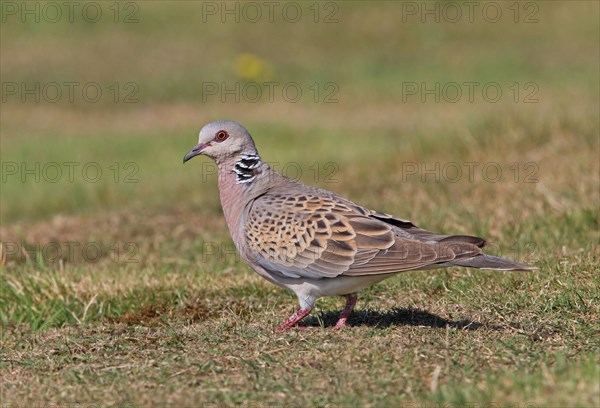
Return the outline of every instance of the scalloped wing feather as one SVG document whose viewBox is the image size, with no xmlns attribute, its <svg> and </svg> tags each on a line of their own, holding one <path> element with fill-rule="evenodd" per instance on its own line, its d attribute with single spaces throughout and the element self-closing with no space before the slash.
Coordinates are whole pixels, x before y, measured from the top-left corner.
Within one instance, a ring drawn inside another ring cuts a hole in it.
<svg viewBox="0 0 600 408">
<path fill-rule="evenodd" d="M 432 264 L 450 261 L 458 257 L 473 256 L 479 252 L 479 248 L 470 242 L 450 243 L 426 242 L 405 232 L 393 224 L 385 221 L 389 219 L 421 231 L 408 221 L 397 219 L 385 214 L 366 209 L 333 194 L 320 194 L 316 191 L 309 190 L 298 193 L 284 193 L 270 192 L 256 199 L 249 211 L 245 228 L 247 244 L 256 255 L 258 263 L 267 270 L 287 277 L 319 279 L 343 275 L 356 276 L 398 272 L 425 267 Z"/>
</svg>

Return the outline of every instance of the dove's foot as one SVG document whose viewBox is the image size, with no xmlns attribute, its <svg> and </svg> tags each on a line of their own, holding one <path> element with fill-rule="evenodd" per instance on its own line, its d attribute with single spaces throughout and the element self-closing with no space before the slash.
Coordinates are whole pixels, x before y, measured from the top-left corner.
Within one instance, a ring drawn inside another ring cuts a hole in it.
<svg viewBox="0 0 600 408">
<path fill-rule="evenodd" d="M 309 308 L 305 309 L 301 309 L 297 311 L 291 316 L 275 328 L 280 331 L 292 328 L 297 325 L 300 321 L 310 313 L 312 309 Z M 301 329 L 305 329 L 307 327 L 297 327 Z"/>
<path fill-rule="evenodd" d="M 337 329 L 346 327 L 346 322 L 348 317 L 354 308 L 357 301 L 357 293 L 352 293 L 345 296 L 346 300 L 346 304 L 343 310 L 340 315 L 338 320 L 334 328 Z"/>
</svg>

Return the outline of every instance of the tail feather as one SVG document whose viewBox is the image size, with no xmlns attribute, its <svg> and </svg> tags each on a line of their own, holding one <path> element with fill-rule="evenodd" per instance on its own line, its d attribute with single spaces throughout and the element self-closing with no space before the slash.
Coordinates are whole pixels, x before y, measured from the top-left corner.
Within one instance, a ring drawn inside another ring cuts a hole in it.
<svg viewBox="0 0 600 408">
<path fill-rule="evenodd" d="M 482 238 L 474 236 L 460 235 L 452 235 L 444 238 L 438 241 L 440 243 L 469 243 L 475 245 L 480 248 L 482 248 L 486 245 L 486 241 Z"/>
<path fill-rule="evenodd" d="M 525 271 L 538 269 L 537 267 L 503 258 L 484 254 L 479 254 L 471 258 L 461 259 L 454 260 L 443 264 L 443 266 L 459 266 L 493 270 L 508 271 L 514 271 L 521 270 Z"/>
</svg>

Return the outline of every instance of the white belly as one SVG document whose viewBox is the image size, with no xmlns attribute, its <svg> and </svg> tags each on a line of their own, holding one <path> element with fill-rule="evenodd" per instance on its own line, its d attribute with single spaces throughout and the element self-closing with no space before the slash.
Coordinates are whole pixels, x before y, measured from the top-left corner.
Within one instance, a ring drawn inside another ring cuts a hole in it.
<svg viewBox="0 0 600 408">
<path fill-rule="evenodd" d="M 301 308 L 312 307 L 318 298 L 326 296 L 341 296 L 359 291 L 396 274 L 376 274 L 378 275 L 354 276 L 340 276 L 333 278 L 325 278 L 316 280 L 312 279 L 296 278 L 287 278 L 271 275 L 269 280 L 296 293 L 300 303 Z"/>
</svg>

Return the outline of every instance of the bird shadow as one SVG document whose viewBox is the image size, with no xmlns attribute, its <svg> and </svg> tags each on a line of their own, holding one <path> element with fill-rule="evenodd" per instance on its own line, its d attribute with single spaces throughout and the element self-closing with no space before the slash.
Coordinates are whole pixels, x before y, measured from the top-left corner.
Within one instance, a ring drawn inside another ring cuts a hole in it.
<svg viewBox="0 0 600 408">
<path fill-rule="evenodd" d="M 456 329 L 474 331 L 484 326 L 489 329 L 497 330 L 501 330 L 504 326 L 496 324 L 485 324 L 467 319 L 455 320 L 449 320 L 427 311 L 414 308 L 400 308 L 396 307 L 384 312 L 372 310 L 354 310 L 347 321 L 347 326 L 354 327 L 364 326 L 378 328 L 386 328 L 394 326 L 421 326 L 433 328 L 444 328 L 448 327 Z M 302 322 L 302 326 L 311 327 L 329 327 L 334 326 L 337 321 L 340 313 L 336 311 L 320 312 L 317 316 L 309 316 Z"/>
</svg>

